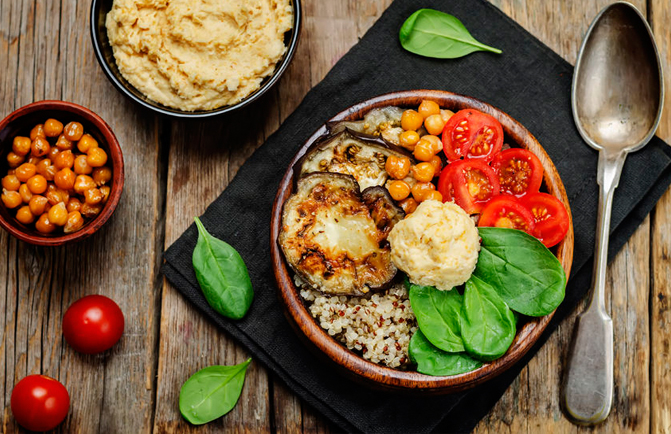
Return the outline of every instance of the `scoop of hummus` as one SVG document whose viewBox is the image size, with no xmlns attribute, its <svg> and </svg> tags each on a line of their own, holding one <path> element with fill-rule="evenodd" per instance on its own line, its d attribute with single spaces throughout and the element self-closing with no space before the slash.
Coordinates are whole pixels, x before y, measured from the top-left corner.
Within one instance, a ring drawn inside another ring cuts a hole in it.
<svg viewBox="0 0 671 434">
<path fill-rule="evenodd" d="M 469 279 L 475 268 L 480 248 L 480 237 L 473 221 L 465 211 L 454 203 L 442 203 L 433 199 L 421 203 L 413 213 L 395 225 L 388 237 L 391 248 L 391 259 L 396 266 L 407 274 L 412 283 L 425 286 L 433 286 L 440 290 L 449 290 L 464 283 Z"/>
<path fill-rule="evenodd" d="M 258 89 L 264 77 L 270 76 L 286 50 L 284 35 L 292 26 L 293 11 L 289 0 L 114 0 L 113 6 L 106 18 L 107 33 L 119 71 L 128 82 L 149 98 L 163 105 L 187 111 L 206 110 L 236 103 Z"/>
</svg>

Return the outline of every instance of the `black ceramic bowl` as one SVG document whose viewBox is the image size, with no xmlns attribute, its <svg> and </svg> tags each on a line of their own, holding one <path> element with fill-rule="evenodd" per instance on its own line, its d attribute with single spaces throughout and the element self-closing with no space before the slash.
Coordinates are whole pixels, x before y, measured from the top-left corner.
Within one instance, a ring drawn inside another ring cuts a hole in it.
<svg viewBox="0 0 671 434">
<path fill-rule="evenodd" d="M 275 84 L 288 66 L 295 52 L 300 31 L 301 19 L 301 0 L 291 0 L 294 9 L 293 26 L 291 30 L 285 34 L 285 44 L 288 48 L 284 56 L 276 66 L 274 73 L 262 82 L 260 88 L 236 104 L 224 106 L 212 110 L 190 111 L 184 111 L 165 106 L 149 99 L 141 92 L 134 87 L 122 76 L 117 67 L 112 48 L 109 42 L 105 25 L 105 18 L 112 6 L 114 0 L 93 0 L 91 10 L 90 22 L 91 36 L 96 57 L 107 77 L 120 92 L 141 105 L 161 114 L 185 118 L 199 118 L 213 116 L 229 112 L 245 106 L 256 100 Z"/>
</svg>

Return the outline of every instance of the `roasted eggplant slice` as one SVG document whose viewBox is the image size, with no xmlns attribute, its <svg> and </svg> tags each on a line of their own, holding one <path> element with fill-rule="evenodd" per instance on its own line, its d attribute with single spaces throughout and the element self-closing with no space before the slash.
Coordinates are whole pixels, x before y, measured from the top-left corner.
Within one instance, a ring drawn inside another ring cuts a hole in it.
<svg viewBox="0 0 671 434">
<path fill-rule="evenodd" d="M 405 151 L 389 145 L 381 139 L 363 135 L 346 129 L 317 143 L 298 163 L 296 174 L 299 178 L 307 173 L 318 172 L 328 172 L 346 174 L 354 177 L 362 189 L 374 186 L 383 186 L 388 178 L 385 168 L 386 158 L 390 155 L 395 155 L 401 157 L 410 157 Z"/>
<path fill-rule="evenodd" d="M 385 239 L 396 223 L 405 217 L 405 213 L 400 207 L 396 205 L 386 188 L 379 186 L 366 188 L 362 193 L 362 198 L 378 228 L 384 234 Z"/>
<path fill-rule="evenodd" d="M 390 258 L 390 248 L 386 240 L 386 231 L 379 229 L 363 199 L 357 183 L 352 176 L 332 173 L 319 172 L 305 175 L 297 182 L 297 190 L 284 204 L 281 229 L 278 241 L 288 263 L 301 277 L 313 287 L 327 294 L 346 295 L 362 295 L 373 289 L 383 288 L 391 282 L 397 271 Z"/>
<path fill-rule="evenodd" d="M 404 110 L 398 107 L 388 106 L 371 110 L 366 114 L 362 120 L 356 121 L 344 121 L 329 123 L 328 126 L 331 133 L 334 134 L 342 131 L 346 129 L 380 137 L 382 131 L 392 128 L 396 128 L 400 127 L 402 114 Z"/>
</svg>

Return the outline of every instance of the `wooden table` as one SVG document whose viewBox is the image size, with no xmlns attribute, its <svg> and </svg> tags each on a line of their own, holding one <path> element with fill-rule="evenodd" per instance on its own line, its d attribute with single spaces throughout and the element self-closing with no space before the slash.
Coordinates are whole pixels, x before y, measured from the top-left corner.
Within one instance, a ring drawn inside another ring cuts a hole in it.
<svg viewBox="0 0 671 434">
<path fill-rule="evenodd" d="M 105 433 L 330 432 L 337 430 L 298 399 L 259 364 L 252 365 L 239 403 L 229 415 L 200 428 L 184 422 L 177 407 L 180 387 L 191 374 L 207 365 L 240 363 L 249 354 L 206 320 L 158 273 L 162 253 L 228 184 L 241 165 L 296 107 L 307 92 L 378 18 L 392 0 L 304 0 L 304 28 L 295 58 L 278 86 L 247 110 L 225 117 L 193 123 L 152 116 L 118 93 L 107 80 L 94 57 L 89 34 L 89 0 L 1 0 L 0 9 L 0 116 L 38 99 L 62 99 L 90 107 L 111 125 L 123 147 L 126 165 L 126 188 L 114 218 L 95 236 L 79 244 L 53 249 L 32 247 L 0 232 L 0 337 L 0 402 L 3 432 L 20 432 L 9 410 L 12 387 L 27 374 L 41 373 L 57 378 L 66 385 L 72 398 L 71 411 L 57 432 Z M 671 371 L 669 367 L 669 302 L 671 294 L 671 194 L 667 193 L 608 268 L 608 305 L 615 324 L 615 394 L 613 412 L 597 432 L 671 432 Z M 564 418 L 558 404 L 560 376 L 575 316 L 569 317 L 521 374 L 475 431 L 498 433 L 581 432 Z M 494 4 L 572 63 L 575 59 L 583 34 L 595 15 L 609 0 L 492 0 Z M 88 356 L 76 353 L 62 339 L 60 319 L 69 305 L 82 296 L 98 292 L 118 301 L 126 317 L 126 330 L 120 343 L 104 355 Z M 667 77 L 671 77 L 671 7 L 668 0 L 634 0 L 652 24 L 665 64 Z M 668 103 L 658 134 L 671 141 L 671 107 Z"/>
</svg>

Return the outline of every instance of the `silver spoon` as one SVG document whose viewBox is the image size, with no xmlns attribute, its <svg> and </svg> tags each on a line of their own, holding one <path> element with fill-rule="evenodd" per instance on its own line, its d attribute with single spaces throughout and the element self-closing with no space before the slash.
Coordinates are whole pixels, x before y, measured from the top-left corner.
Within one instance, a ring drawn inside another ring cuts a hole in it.
<svg viewBox="0 0 671 434">
<path fill-rule="evenodd" d="M 663 98 L 663 83 L 660 57 L 651 30 L 641 13 L 631 3 L 617 2 L 603 9 L 590 26 L 579 53 L 572 84 L 572 107 L 574 119 L 581 136 L 590 146 L 599 151 L 597 180 L 600 190 L 593 281 L 589 306 L 578 318 L 575 325 L 573 343 L 565 373 L 562 402 L 566 415 L 576 423 L 591 425 L 602 421 L 609 415 L 613 393 L 613 330 L 612 321 L 605 309 L 605 280 L 611 211 L 614 191 L 618 184 L 622 168 L 627 154 L 640 149 L 651 139 L 660 121 Z"/>
</svg>

